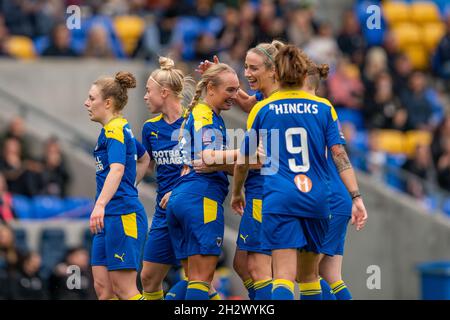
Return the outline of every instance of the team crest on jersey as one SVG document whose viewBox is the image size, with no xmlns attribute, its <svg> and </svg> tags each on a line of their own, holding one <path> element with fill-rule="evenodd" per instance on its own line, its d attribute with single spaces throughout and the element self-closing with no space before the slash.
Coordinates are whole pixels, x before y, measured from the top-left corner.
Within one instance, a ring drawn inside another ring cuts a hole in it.
<svg viewBox="0 0 450 320">
<path fill-rule="evenodd" d="M 311 179 L 307 176 L 303 174 L 298 174 L 300 175 L 295 176 L 294 180 L 295 184 L 300 191 L 304 193 L 307 193 L 311 191 L 312 187 L 312 183 Z"/>
<path fill-rule="evenodd" d="M 216 245 L 219 247 L 221 247 L 223 241 L 222 237 L 217 237 L 216 240 Z"/>
</svg>

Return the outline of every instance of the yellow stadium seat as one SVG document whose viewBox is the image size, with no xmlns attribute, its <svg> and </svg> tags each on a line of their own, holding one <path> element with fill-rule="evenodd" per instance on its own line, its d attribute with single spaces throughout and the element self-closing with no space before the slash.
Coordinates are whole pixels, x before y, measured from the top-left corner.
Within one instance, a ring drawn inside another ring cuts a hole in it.
<svg viewBox="0 0 450 320">
<path fill-rule="evenodd" d="M 384 130 L 379 130 L 375 132 L 375 143 L 376 149 L 382 151 L 390 153 L 399 154 L 403 154 L 405 150 L 405 136 L 403 132 L 398 130 L 394 130 L 382 129 Z"/>
<path fill-rule="evenodd" d="M 429 52 L 434 52 L 435 49 L 438 44 L 445 34 L 446 30 L 446 27 L 444 23 L 440 22 L 433 22 L 431 23 L 427 23 L 423 25 L 422 30 L 422 40 L 426 48 Z"/>
<path fill-rule="evenodd" d="M 420 1 L 411 3 L 411 20 L 417 23 L 421 24 L 431 22 L 437 22 L 441 21 L 439 10 L 436 4 L 430 1 Z"/>
<path fill-rule="evenodd" d="M 415 154 L 417 146 L 421 145 L 428 146 L 431 144 L 432 140 L 432 135 L 430 132 L 421 130 L 410 130 L 412 131 L 407 131 L 405 134 L 405 152 L 407 156 L 411 157 Z"/>
<path fill-rule="evenodd" d="M 383 2 L 382 7 L 382 12 L 389 26 L 392 26 L 401 23 L 410 21 L 410 6 L 404 2 L 397 1 L 393 2 Z"/>
<path fill-rule="evenodd" d="M 398 44 L 398 46 L 401 50 L 412 45 L 416 45 L 421 43 L 421 39 L 422 33 L 420 28 L 416 24 L 408 23 L 402 23 L 394 26 L 391 30 Z"/>
<path fill-rule="evenodd" d="M 35 48 L 34 50 L 34 45 L 31 39 L 25 36 L 12 36 L 7 39 L 6 44 L 6 51 L 13 57 L 21 59 L 32 59 L 36 57 Z"/>
<path fill-rule="evenodd" d="M 132 53 L 135 48 L 140 37 L 145 29 L 145 23 L 143 19 L 137 16 L 119 16 L 114 19 L 114 24 L 115 30 L 121 42 L 126 53 L 129 55 Z"/>
<path fill-rule="evenodd" d="M 403 52 L 408 56 L 414 68 L 422 70 L 426 69 L 429 65 L 430 56 L 425 47 L 421 45 L 411 45 L 406 48 Z"/>
</svg>

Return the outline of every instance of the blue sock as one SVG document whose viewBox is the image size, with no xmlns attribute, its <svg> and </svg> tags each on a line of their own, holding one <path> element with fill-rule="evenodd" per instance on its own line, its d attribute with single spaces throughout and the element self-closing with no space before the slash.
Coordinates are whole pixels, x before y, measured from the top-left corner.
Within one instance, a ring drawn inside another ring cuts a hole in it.
<svg viewBox="0 0 450 320">
<path fill-rule="evenodd" d="M 275 279 L 273 280 L 272 289 L 272 300 L 294 300 L 294 284 L 292 281 L 284 279 Z"/>
<path fill-rule="evenodd" d="M 253 280 L 250 278 L 243 282 L 245 287 L 246 288 L 248 292 L 248 296 L 250 300 L 254 300 L 255 298 L 255 289 Z"/>
<path fill-rule="evenodd" d="M 322 293 L 320 281 L 315 281 L 317 282 L 309 283 L 301 283 L 299 284 L 300 294 L 300 300 L 322 300 Z"/>
<path fill-rule="evenodd" d="M 320 278 L 320 282 L 322 293 L 322 300 L 336 300 L 336 296 L 332 293 L 332 290 L 328 283 L 322 278 Z"/>
<path fill-rule="evenodd" d="M 165 297 L 166 300 L 183 300 L 185 299 L 188 282 L 187 280 L 180 280 L 180 281 L 170 288 Z"/>
<path fill-rule="evenodd" d="M 272 298 L 272 279 L 267 279 L 265 280 L 257 281 L 254 283 L 255 291 L 255 299 L 253 300 L 271 300 Z"/>
<path fill-rule="evenodd" d="M 332 284 L 331 285 L 331 289 L 337 300 L 351 300 L 352 298 L 352 296 L 349 290 L 346 286 L 343 280 L 340 280 Z"/>
<path fill-rule="evenodd" d="M 186 300 L 209 300 L 209 294 L 210 286 L 207 282 L 197 281 L 189 281 L 189 282 L 186 293 Z"/>
</svg>

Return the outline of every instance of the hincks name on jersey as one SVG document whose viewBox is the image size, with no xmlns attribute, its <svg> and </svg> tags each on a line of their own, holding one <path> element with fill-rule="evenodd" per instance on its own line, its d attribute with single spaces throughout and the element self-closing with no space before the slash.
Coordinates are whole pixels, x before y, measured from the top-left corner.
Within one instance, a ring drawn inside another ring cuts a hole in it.
<svg viewBox="0 0 450 320">
<path fill-rule="evenodd" d="M 155 160 L 157 165 L 167 165 L 174 164 L 178 165 L 183 164 L 180 150 L 162 150 L 158 151 L 152 151 L 152 155 Z"/>
<path fill-rule="evenodd" d="M 318 106 L 317 104 L 307 103 L 281 103 L 277 104 L 271 103 L 269 105 L 269 110 L 275 111 L 276 115 L 283 114 L 303 114 L 307 113 L 312 114 L 317 114 L 318 112 Z"/>
</svg>

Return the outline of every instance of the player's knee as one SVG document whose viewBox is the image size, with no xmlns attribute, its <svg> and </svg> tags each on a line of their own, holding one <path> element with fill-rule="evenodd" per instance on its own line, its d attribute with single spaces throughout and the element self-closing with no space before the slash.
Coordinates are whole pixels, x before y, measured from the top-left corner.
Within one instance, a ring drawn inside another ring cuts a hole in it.
<svg viewBox="0 0 450 320">
<path fill-rule="evenodd" d="M 267 265 L 255 263 L 257 262 L 249 259 L 248 267 L 248 271 L 252 279 L 256 281 L 260 280 L 264 280 L 272 277 L 271 267 Z"/>
<path fill-rule="evenodd" d="M 235 271 L 241 278 L 245 275 L 247 267 L 246 268 L 245 261 L 241 261 L 243 260 L 236 257 L 235 257 L 233 261 L 233 268 Z"/>
<path fill-rule="evenodd" d="M 157 272 L 153 272 L 150 270 L 144 268 L 141 273 L 141 281 L 145 291 L 149 292 L 158 291 L 161 286 L 163 279 L 160 278 L 162 277 L 158 275 Z"/>
</svg>

